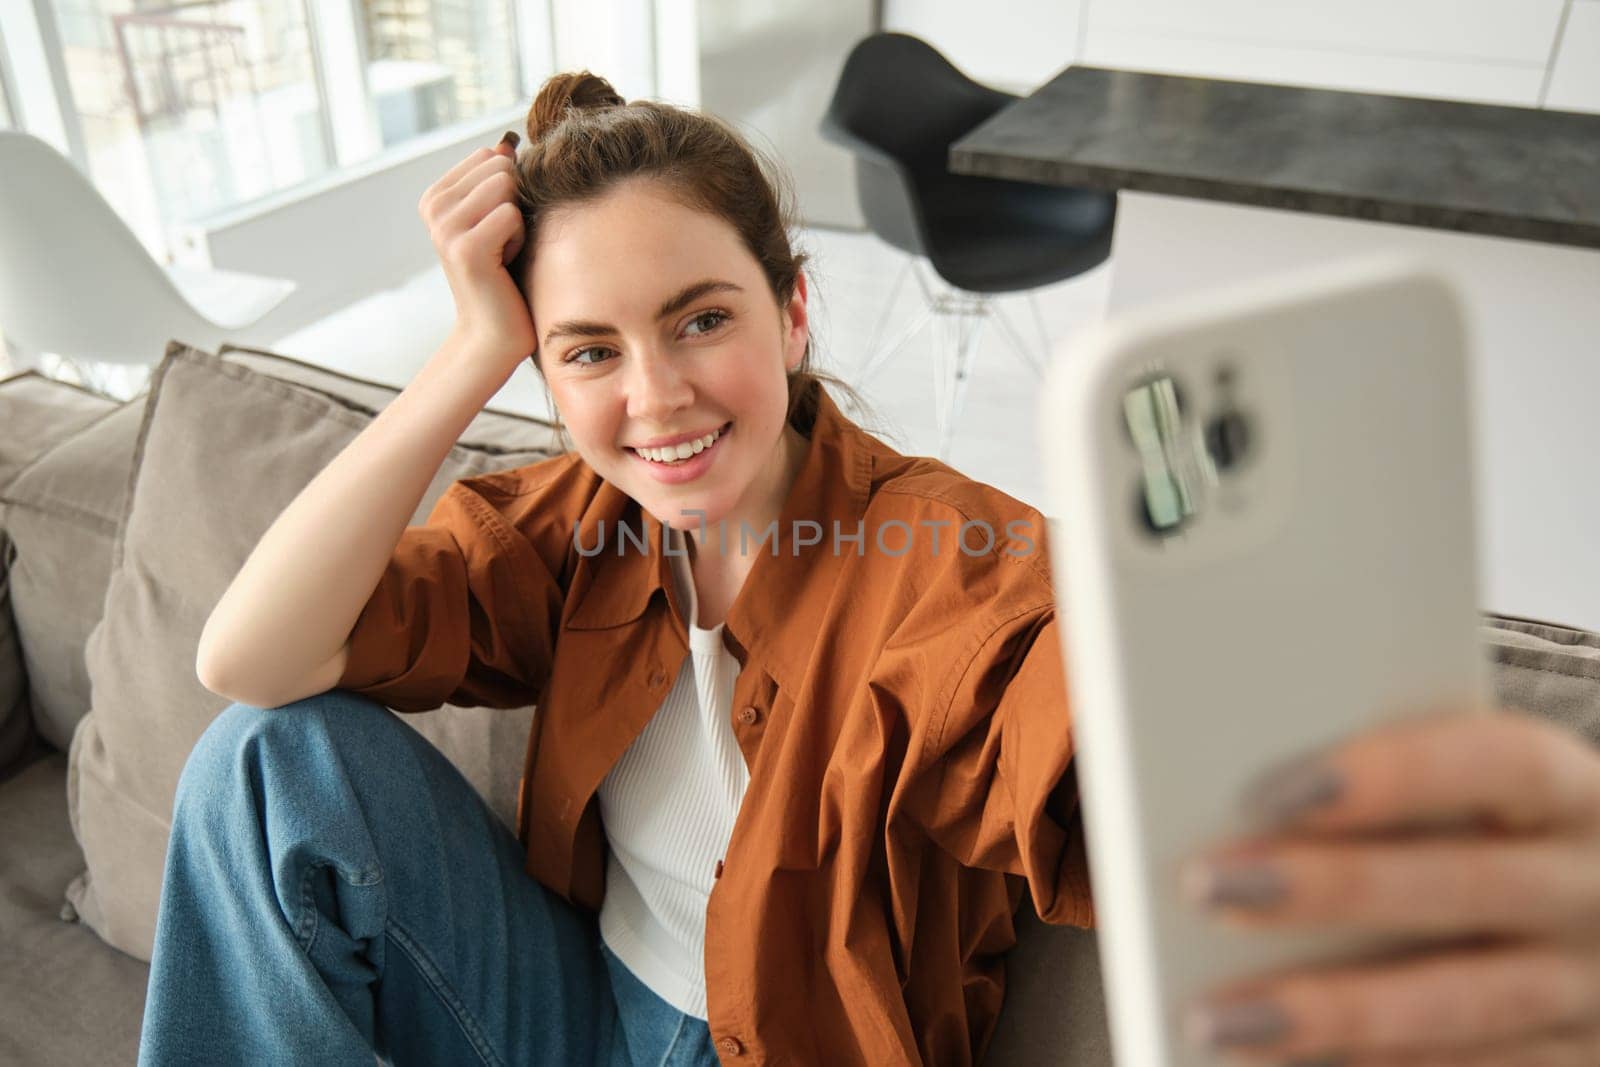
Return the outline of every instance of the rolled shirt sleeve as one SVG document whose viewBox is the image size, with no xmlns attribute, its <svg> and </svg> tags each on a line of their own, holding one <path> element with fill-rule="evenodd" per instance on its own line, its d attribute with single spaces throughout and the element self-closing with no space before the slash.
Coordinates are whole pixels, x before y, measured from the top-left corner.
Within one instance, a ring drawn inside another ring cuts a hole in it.
<svg viewBox="0 0 1600 1067">
<path fill-rule="evenodd" d="M 1023 613 L 1000 626 L 983 644 L 958 679 L 940 724 L 928 735 L 927 744 L 935 749 L 918 802 L 924 827 L 934 841 L 965 865 L 1014 874 L 1025 878 L 1038 916 L 1049 923 L 1093 927 L 1094 917 L 1083 824 L 1077 796 L 1072 722 L 1054 605 Z"/>
<path fill-rule="evenodd" d="M 494 508 L 469 478 L 452 483 L 433 508 L 425 525 L 406 528 L 378 584 L 351 631 L 349 660 L 337 687 L 370 696 L 398 711 L 427 711 L 446 704 L 511 708 L 535 704 L 549 675 L 561 595 L 559 583 L 531 544 Z"/>
</svg>

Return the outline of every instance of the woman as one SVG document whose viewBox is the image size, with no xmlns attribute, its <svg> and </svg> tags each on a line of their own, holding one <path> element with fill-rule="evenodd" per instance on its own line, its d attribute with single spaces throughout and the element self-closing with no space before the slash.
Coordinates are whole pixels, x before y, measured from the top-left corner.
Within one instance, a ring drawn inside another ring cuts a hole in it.
<svg viewBox="0 0 1600 1067">
<path fill-rule="evenodd" d="M 603 80 L 586 73 L 552 77 L 530 110 L 527 147 L 475 151 L 426 192 L 421 205 L 457 304 L 456 329 L 411 384 L 270 528 L 208 621 L 196 664 L 207 687 L 236 701 L 201 738 L 179 782 L 140 1061 L 361 1062 L 597 1063 L 974 1063 L 987 1047 L 1002 1001 L 1012 914 L 1024 891 L 1047 922 L 1093 923 L 1058 638 L 1040 513 L 930 460 L 900 455 L 843 417 L 809 363 L 808 288 L 773 185 L 738 135 L 708 117 L 643 101 L 625 104 Z M 1594 1062 L 1600 989 L 1600 759 L 1580 740 L 1529 717 L 1442 715 L 1366 736 L 1273 784 L 1259 800 L 1284 816 L 1284 834 L 1223 852 L 1233 865 L 1190 870 L 1190 890 L 1233 922 L 1389 927 L 1451 936 L 1449 947 L 1383 965 L 1250 982 L 1196 1008 L 1194 1037 L 1275 1061 L 1343 1053 L 1354 1063 Z M 423 528 L 405 526 L 452 442 L 530 352 L 575 446 L 566 456 L 452 484 Z M 517 708 L 538 702 L 513 838 L 441 755 L 374 701 L 406 712 L 453 703 Z M 1465 814 L 1476 827 L 1394 839 L 1395 827 Z"/>
</svg>

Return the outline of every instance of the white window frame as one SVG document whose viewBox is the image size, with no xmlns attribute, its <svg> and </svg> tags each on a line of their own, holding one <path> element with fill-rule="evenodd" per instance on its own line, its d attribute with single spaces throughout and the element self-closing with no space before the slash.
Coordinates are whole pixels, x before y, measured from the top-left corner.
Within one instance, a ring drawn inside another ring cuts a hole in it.
<svg viewBox="0 0 1600 1067">
<path fill-rule="evenodd" d="M 8 129 L 22 127 L 11 101 L 16 98 L 16 90 L 10 75 L 4 36 L 0 32 L 0 122 Z"/>
<path fill-rule="evenodd" d="M 6 88 L 14 127 L 45 140 L 87 172 L 87 151 L 81 126 L 70 105 L 71 94 L 55 22 L 47 0 L 0 0 L 0 67 L 9 79 Z"/>
<path fill-rule="evenodd" d="M 531 105 L 532 96 L 538 88 L 555 70 L 554 0 L 512 0 L 512 12 L 517 31 L 521 69 L 521 92 L 524 106 Z"/>
<path fill-rule="evenodd" d="M 376 156 L 381 149 L 378 121 L 367 78 L 367 52 L 359 0 L 313 0 L 305 5 L 314 74 L 322 101 L 322 124 L 325 143 L 329 146 L 334 169 L 340 169 Z"/>
</svg>

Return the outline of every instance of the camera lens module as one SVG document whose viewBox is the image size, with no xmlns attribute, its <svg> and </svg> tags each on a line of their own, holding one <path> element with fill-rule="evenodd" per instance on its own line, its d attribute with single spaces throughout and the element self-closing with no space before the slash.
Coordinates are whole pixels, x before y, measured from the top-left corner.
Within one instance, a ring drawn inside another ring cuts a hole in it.
<svg viewBox="0 0 1600 1067">
<path fill-rule="evenodd" d="M 1232 409 L 1212 418 L 1206 424 L 1204 432 L 1205 444 L 1215 466 L 1219 472 L 1232 468 L 1248 455 L 1252 444 L 1252 434 L 1249 420 L 1244 414 Z"/>
</svg>

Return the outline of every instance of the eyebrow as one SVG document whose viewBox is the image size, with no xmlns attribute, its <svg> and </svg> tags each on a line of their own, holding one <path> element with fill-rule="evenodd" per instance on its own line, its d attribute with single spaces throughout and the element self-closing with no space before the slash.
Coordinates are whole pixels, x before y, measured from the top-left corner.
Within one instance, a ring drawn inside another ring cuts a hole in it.
<svg viewBox="0 0 1600 1067">
<path fill-rule="evenodd" d="M 729 281 L 717 279 L 705 279 L 688 285 L 663 303 L 656 314 L 656 321 L 666 319 L 695 301 L 710 293 L 727 291 L 743 293 L 743 288 Z M 556 323 L 546 335 L 543 343 L 547 346 L 557 338 L 570 336 L 583 337 L 594 337 L 607 336 L 620 332 L 613 326 L 599 322 L 574 320 Z"/>
</svg>

